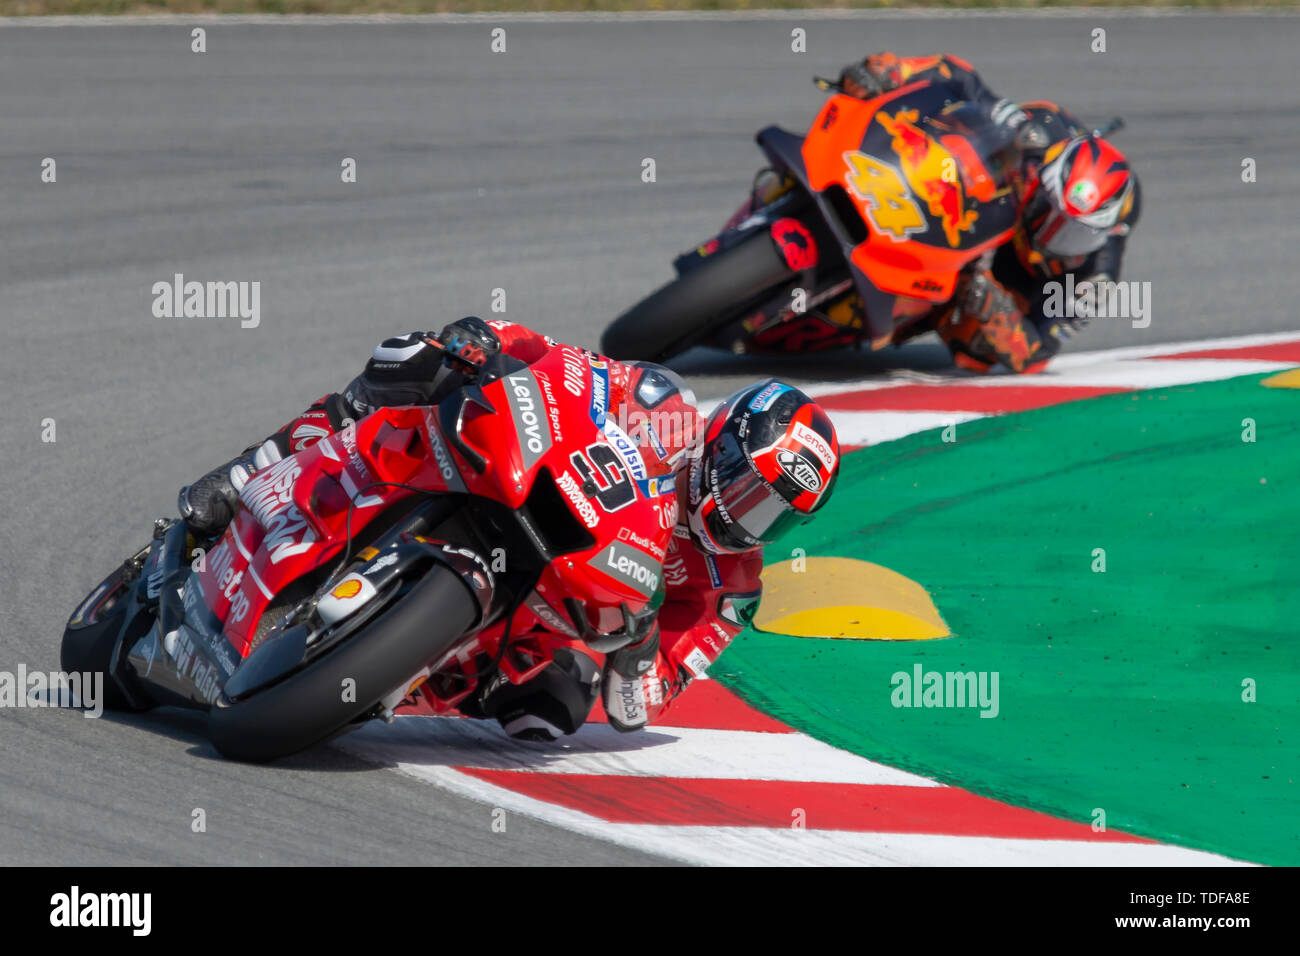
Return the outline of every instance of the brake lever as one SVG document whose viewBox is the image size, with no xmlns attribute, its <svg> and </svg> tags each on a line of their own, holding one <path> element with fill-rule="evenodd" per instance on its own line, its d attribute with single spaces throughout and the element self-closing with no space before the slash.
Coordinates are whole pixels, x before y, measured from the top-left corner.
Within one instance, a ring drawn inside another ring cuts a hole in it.
<svg viewBox="0 0 1300 956">
<path fill-rule="evenodd" d="M 1112 133 L 1117 132 L 1125 128 L 1125 122 L 1122 117 L 1115 116 L 1102 126 L 1092 129 L 1092 136 L 1099 138 L 1104 138 Z"/>
</svg>

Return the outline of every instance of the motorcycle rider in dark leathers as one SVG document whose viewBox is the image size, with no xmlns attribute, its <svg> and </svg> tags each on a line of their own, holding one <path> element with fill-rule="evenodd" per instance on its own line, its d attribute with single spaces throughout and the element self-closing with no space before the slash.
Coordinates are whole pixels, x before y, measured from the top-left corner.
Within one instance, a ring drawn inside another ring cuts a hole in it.
<svg viewBox="0 0 1300 956">
<path fill-rule="evenodd" d="M 1038 371 L 1059 350 L 1063 341 L 1084 327 L 1095 312 L 1098 289 L 1118 280 L 1126 241 L 1140 214 L 1140 185 L 1121 152 L 1054 103 L 1039 101 L 1016 104 L 996 96 L 967 62 L 953 55 L 905 57 L 884 51 L 844 67 L 838 83 L 847 94 L 868 99 L 913 83 L 943 85 L 953 97 L 985 108 L 990 123 L 1014 143 L 1020 160 L 1010 177 L 1019 205 L 1018 226 L 1009 242 L 969 266 L 946 313 L 937 321 L 937 330 L 960 367 L 987 372 L 1000 362 L 1015 372 Z M 1060 290 L 1074 289 L 1072 307 L 1060 307 Z"/>
</svg>

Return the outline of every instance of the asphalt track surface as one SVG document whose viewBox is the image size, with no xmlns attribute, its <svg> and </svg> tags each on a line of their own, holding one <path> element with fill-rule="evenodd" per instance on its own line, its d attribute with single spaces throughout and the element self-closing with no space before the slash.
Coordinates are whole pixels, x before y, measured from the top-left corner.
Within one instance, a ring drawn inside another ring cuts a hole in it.
<svg viewBox="0 0 1300 956">
<path fill-rule="evenodd" d="M 1122 18 L 1099 12 L 1080 17 L 539 22 L 208 26 L 208 53 L 190 53 L 189 25 L 0 28 L 0 395 L 5 504 L 0 516 L 0 669 L 57 669 L 60 631 L 71 608 L 112 565 L 146 538 L 151 517 L 171 511 L 177 487 L 275 427 L 313 398 L 344 383 L 382 335 L 490 310 L 492 289 L 506 289 L 507 317 L 592 347 L 609 318 L 669 277 L 671 255 L 710 235 L 740 200 L 760 159 L 751 135 L 768 122 L 802 130 L 821 101 L 808 78 L 873 49 L 963 54 L 1006 96 L 1060 100 L 1091 121 L 1121 113 L 1130 125 L 1118 138 L 1145 183 L 1145 210 L 1126 264 L 1126 278 L 1153 282 L 1153 323 L 1143 331 L 1118 321 L 1092 328 L 1076 344 L 1087 349 L 1296 327 L 1300 98 L 1294 82 L 1300 18 L 1271 16 Z M 491 832 L 490 810 L 325 747 L 268 769 L 223 763 L 203 740 L 201 717 L 178 711 L 89 721 L 70 711 L 0 710 L 0 863 L 655 863 L 655 858 L 515 816 L 504 834 Z M 812 383 L 940 362 L 936 345 L 871 357 L 850 352 L 808 360 L 741 360 L 699 351 L 679 361 L 704 397 L 716 397 L 761 373 Z M 154 319 L 151 288 L 178 272 L 197 280 L 260 280 L 261 326 L 243 330 L 236 319 Z M 1109 53 L 1089 53 L 1090 30 L 1107 28 Z M 809 53 L 790 52 L 792 27 L 807 27 Z M 507 53 L 489 52 L 491 26 L 506 27 Z M 342 158 L 358 160 L 358 183 L 340 183 Z M 40 161 L 57 159 L 57 184 L 40 183 Z M 1242 157 L 1258 161 L 1258 183 L 1241 182 Z M 641 183 L 642 158 L 657 160 L 657 183 Z M 191 833 L 191 812 L 206 810 L 207 833 Z M 44 418 L 56 419 L 56 443 L 41 443 Z"/>
</svg>

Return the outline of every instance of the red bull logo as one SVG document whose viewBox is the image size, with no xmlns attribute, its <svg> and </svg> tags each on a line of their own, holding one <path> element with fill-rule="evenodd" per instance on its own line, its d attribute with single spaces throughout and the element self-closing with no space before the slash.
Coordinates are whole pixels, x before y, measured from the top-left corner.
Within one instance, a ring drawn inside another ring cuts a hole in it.
<svg viewBox="0 0 1300 956">
<path fill-rule="evenodd" d="M 904 175 L 913 192 L 927 203 L 930 214 L 940 220 L 949 245 L 955 248 L 960 244 L 960 233 L 971 229 L 978 217 L 978 211 L 965 209 L 965 198 L 956 159 L 948 150 L 916 125 L 920 115 L 917 110 L 901 109 L 892 117 L 882 112 L 875 117 L 892 137 L 891 147 L 899 157 Z"/>
</svg>

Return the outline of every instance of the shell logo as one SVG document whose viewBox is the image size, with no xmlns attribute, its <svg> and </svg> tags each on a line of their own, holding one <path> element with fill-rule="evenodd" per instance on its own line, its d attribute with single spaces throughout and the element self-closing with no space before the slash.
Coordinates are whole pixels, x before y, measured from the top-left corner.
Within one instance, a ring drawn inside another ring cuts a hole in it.
<svg viewBox="0 0 1300 956">
<path fill-rule="evenodd" d="M 342 582 L 331 591 L 331 597 L 342 600 L 350 599 L 356 596 L 362 589 L 362 585 L 359 579 L 352 578 Z"/>
</svg>

